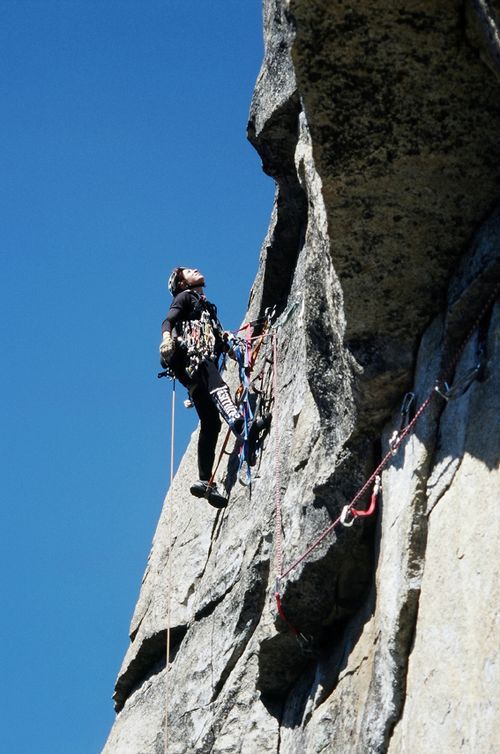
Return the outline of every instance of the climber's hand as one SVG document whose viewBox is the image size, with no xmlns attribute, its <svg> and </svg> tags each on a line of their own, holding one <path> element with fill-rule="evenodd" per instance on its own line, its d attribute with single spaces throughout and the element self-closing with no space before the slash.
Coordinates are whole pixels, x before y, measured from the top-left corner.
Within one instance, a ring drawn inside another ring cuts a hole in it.
<svg viewBox="0 0 500 754">
<path fill-rule="evenodd" d="M 225 349 L 228 354 L 230 358 L 236 360 L 236 356 L 234 351 L 234 347 L 238 344 L 238 339 L 234 335 L 234 334 L 229 331 L 225 331 L 224 334 Z"/>
<path fill-rule="evenodd" d="M 167 368 L 174 352 L 175 346 L 175 342 L 171 335 L 169 332 L 165 332 L 161 343 L 159 348 L 160 356 L 160 363 L 163 368 Z"/>
</svg>

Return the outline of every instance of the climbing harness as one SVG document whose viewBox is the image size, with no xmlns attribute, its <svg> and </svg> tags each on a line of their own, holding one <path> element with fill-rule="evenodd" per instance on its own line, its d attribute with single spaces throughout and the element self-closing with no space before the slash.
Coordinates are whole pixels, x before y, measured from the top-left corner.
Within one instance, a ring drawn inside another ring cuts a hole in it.
<svg viewBox="0 0 500 754">
<path fill-rule="evenodd" d="M 177 335 L 175 339 L 175 348 L 184 354 L 185 370 L 188 377 L 192 379 L 203 360 L 208 359 L 217 362 L 223 351 L 225 338 L 223 328 L 218 318 L 216 306 L 208 301 L 204 295 L 191 291 L 196 300 L 193 309 L 194 319 L 180 321 L 176 325 Z M 171 366 L 167 365 L 163 372 L 159 373 L 158 376 L 167 376 L 174 380 L 175 373 Z"/>
<path fill-rule="evenodd" d="M 444 372 L 444 376 L 437 379 L 433 389 L 412 416 L 415 399 L 414 393 L 406 393 L 400 411 L 400 426 L 393 434 L 389 442 L 389 450 L 373 472 L 348 504 L 344 506 L 340 515 L 283 571 L 281 490 L 279 462 L 279 440 L 277 428 L 278 409 L 275 403 L 275 419 L 276 466 L 275 535 L 275 561 L 276 575 L 275 597 L 278 613 L 295 636 L 301 634 L 285 615 L 281 598 L 281 582 L 302 562 L 340 525 L 351 527 L 356 519 L 371 516 L 375 511 L 381 483 L 381 474 L 406 438 L 413 430 L 419 419 L 426 410 L 435 394 L 447 400 L 463 395 L 473 381 L 478 378 L 484 366 L 485 358 L 485 350 L 483 342 L 478 344 L 479 357 L 474 367 L 450 387 L 446 380 L 454 370 L 465 347 L 496 299 L 500 286 L 496 287 L 481 310 L 448 367 Z M 373 487 L 370 503 L 366 511 L 354 507 L 371 487 Z M 277 343 L 273 340 L 274 377 L 277 381 Z M 275 381 L 275 396 L 277 396 L 277 385 Z"/>
</svg>

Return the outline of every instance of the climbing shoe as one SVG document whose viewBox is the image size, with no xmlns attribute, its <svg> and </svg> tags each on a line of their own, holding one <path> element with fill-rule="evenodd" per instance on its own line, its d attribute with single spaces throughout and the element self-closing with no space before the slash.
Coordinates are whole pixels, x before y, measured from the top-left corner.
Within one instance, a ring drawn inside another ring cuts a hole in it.
<svg viewBox="0 0 500 754">
<path fill-rule="evenodd" d="M 215 484 L 210 486 L 206 480 L 198 480 L 191 485 L 190 490 L 191 494 L 197 497 L 207 499 L 210 505 L 218 509 L 226 507 L 228 501 L 226 497 L 220 493 Z"/>
</svg>

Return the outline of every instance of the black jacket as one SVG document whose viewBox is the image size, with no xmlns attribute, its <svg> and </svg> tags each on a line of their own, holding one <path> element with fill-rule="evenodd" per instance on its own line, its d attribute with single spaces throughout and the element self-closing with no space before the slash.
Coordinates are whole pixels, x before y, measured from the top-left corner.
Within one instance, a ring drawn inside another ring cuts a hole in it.
<svg viewBox="0 0 500 754">
<path fill-rule="evenodd" d="M 165 332 L 171 332 L 174 337 L 182 337 L 182 323 L 187 321 L 200 320 L 203 311 L 208 311 L 214 321 L 214 324 L 222 330 L 217 317 L 217 308 L 203 296 L 190 289 L 186 289 L 175 296 L 165 319 L 162 324 L 162 334 Z"/>
<path fill-rule="evenodd" d="M 196 371 L 197 365 L 202 358 L 206 358 L 207 354 L 192 352 L 197 349 L 191 345 L 189 352 L 184 341 L 188 334 L 190 328 L 185 324 L 202 319 L 203 313 L 210 323 L 215 340 L 215 346 L 210 356 L 212 360 L 217 360 L 224 349 L 223 330 L 217 316 L 216 306 L 210 302 L 205 297 L 190 289 L 186 289 L 175 296 L 165 319 L 162 324 L 162 333 L 169 332 L 178 340 L 174 354 L 169 364 L 172 370 L 182 383 L 186 384 L 186 370 L 191 375 Z"/>
</svg>

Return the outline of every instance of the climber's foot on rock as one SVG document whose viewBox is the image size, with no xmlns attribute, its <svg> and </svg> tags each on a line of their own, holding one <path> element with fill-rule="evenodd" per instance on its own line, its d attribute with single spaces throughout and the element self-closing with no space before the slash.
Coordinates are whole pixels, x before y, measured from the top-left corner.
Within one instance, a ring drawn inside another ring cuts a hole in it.
<svg viewBox="0 0 500 754">
<path fill-rule="evenodd" d="M 218 509 L 226 507 L 228 500 L 218 489 L 216 484 L 209 485 L 208 481 L 202 480 L 198 480 L 191 485 L 190 490 L 191 494 L 199 498 L 205 498 L 209 503 L 209 504 Z"/>
</svg>

